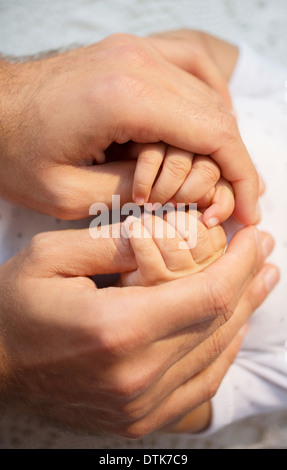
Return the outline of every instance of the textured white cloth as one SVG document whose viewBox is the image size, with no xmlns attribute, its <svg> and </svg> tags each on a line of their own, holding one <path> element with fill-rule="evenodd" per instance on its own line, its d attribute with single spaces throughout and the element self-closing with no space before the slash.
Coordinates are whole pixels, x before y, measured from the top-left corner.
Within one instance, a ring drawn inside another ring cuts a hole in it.
<svg viewBox="0 0 287 470">
<path fill-rule="evenodd" d="M 277 246 L 271 258 L 280 266 L 282 279 L 279 285 L 250 321 L 250 329 L 238 358 L 227 374 L 213 402 L 213 420 L 210 432 L 248 416 L 287 408 L 287 372 L 286 351 L 287 329 L 285 309 L 287 286 L 287 231 L 285 221 L 287 202 L 286 180 L 287 176 L 287 111 L 286 92 L 287 68 L 267 61 L 251 50 L 244 46 L 230 84 L 243 138 L 259 170 L 267 184 L 267 191 L 262 200 L 263 221 L 262 226 L 274 234 Z M 274 17 L 275 2 L 271 9 L 266 2 L 261 2 L 263 10 L 255 7 L 255 2 L 227 1 L 213 2 L 209 0 L 176 2 L 170 1 L 118 1 L 66 0 L 46 2 L 42 0 L 0 0 L 0 51 L 6 54 L 23 55 L 70 45 L 76 43 L 88 43 L 119 30 L 142 34 L 153 31 L 186 26 L 206 29 L 231 39 L 240 39 L 240 22 L 243 18 L 238 6 L 244 3 L 246 30 L 252 39 L 252 11 L 256 10 L 263 22 Z M 193 447 L 195 440 L 189 436 L 171 436 L 158 433 L 136 442 L 106 437 L 80 436 L 58 430 L 48 424 L 9 409 L 0 421 L 0 448 L 7 448 L 94 448 L 176 448 Z M 0 262 L 4 261 L 24 247 L 35 232 L 85 226 L 85 222 L 64 222 L 15 207 L 0 199 Z M 207 446 L 204 434 L 201 439 L 196 439 L 196 447 Z M 277 55 L 284 49 L 278 38 Z M 271 42 L 265 41 L 270 46 L 268 50 L 271 56 Z M 263 33 L 268 35 L 268 25 Z M 282 15 L 287 13 L 286 7 Z"/>
<path fill-rule="evenodd" d="M 286 299 L 287 277 L 287 232 L 285 218 L 287 207 L 287 193 L 286 188 L 287 164 L 287 68 L 264 58 L 246 46 L 242 46 L 237 65 L 230 83 L 230 89 L 238 116 L 240 130 L 244 141 L 260 173 L 267 184 L 267 190 L 262 200 L 262 219 L 261 228 L 269 231 L 275 236 L 276 246 L 271 258 L 281 269 L 281 280 L 279 285 L 250 320 L 250 329 L 242 349 L 223 382 L 217 395 L 213 401 L 214 418 L 213 423 L 214 429 L 250 415 L 264 413 L 278 409 L 287 409 L 287 332 Z"/>
<path fill-rule="evenodd" d="M 169 0 L 37 0 L 0 0 L 0 51 L 7 54 L 18 55 L 25 55 L 63 47 L 68 47 L 72 44 L 87 44 L 100 39 L 111 33 L 123 31 L 134 34 L 143 35 L 158 31 L 185 27 L 206 30 L 235 42 L 244 40 L 266 55 L 287 63 L 286 48 L 286 38 L 287 6 L 285 0 L 183 0 L 177 1 Z"/>
</svg>

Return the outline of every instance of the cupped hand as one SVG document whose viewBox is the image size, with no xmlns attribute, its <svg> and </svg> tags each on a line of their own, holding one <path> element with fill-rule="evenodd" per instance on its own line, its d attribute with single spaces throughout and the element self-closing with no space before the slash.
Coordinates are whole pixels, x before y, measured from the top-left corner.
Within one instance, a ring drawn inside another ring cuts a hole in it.
<svg viewBox="0 0 287 470">
<path fill-rule="evenodd" d="M 111 206 L 111 194 L 121 194 L 123 203 L 131 199 L 134 162 L 117 162 L 103 165 L 107 151 L 113 143 L 122 144 L 132 141 L 138 143 L 164 142 L 169 145 L 197 154 L 208 155 L 219 165 L 223 177 L 232 184 L 235 192 L 235 215 L 242 223 L 257 223 L 256 204 L 258 197 L 258 176 L 240 136 L 235 118 L 222 96 L 190 72 L 192 44 L 172 38 L 165 42 L 159 38 L 140 38 L 132 35 L 118 34 L 109 37 L 93 45 L 76 49 L 39 60 L 16 63 L 1 62 L 0 85 L 1 130 L 0 135 L 0 193 L 2 197 L 29 208 L 65 219 L 76 219 L 88 216 L 90 206 L 96 202 L 104 202 Z M 214 76 L 214 69 L 208 61 L 211 68 L 210 77 Z M 178 50 L 180 59 L 175 57 Z"/>
<path fill-rule="evenodd" d="M 230 361 L 216 362 L 253 310 L 252 306 L 233 323 L 234 313 L 253 295 L 260 293 L 260 299 L 265 298 L 278 281 L 278 272 L 274 266 L 264 265 L 263 246 L 265 256 L 273 249 L 273 241 L 269 235 L 258 233 L 254 227 L 241 229 L 231 242 L 225 255 L 201 273 L 153 287 L 110 287 L 98 290 L 91 277 L 95 275 L 136 270 L 136 263 L 128 240 L 122 237 L 92 239 L 87 230 L 46 233 L 36 236 L 25 249 L 0 267 L 0 310 L 1 402 L 29 407 L 36 413 L 66 426 L 91 432 L 107 432 L 122 436 L 139 437 L 163 427 L 210 398 L 215 393 Z"/>
</svg>

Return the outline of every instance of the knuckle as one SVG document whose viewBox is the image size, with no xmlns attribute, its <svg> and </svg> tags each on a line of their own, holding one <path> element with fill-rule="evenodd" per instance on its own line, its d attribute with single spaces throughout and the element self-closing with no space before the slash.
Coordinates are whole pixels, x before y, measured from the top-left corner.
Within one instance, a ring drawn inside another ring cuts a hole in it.
<svg viewBox="0 0 287 470">
<path fill-rule="evenodd" d="M 153 92 L 152 86 L 141 77 L 135 74 L 136 75 L 126 75 L 124 78 L 124 86 L 130 96 L 132 96 L 136 98 L 145 99 L 149 97 Z"/>
<path fill-rule="evenodd" d="M 143 151 L 140 157 L 140 163 L 147 168 L 153 170 L 154 172 L 154 154 L 151 152 L 145 151 L 144 153 Z"/>
<path fill-rule="evenodd" d="M 191 198 L 190 193 L 190 187 L 189 185 L 184 183 L 180 188 L 174 197 L 174 200 L 178 203 L 186 203 L 184 204 L 190 203 Z"/>
<path fill-rule="evenodd" d="M 224 143 L 225 142 L 232 141 L 239 136 L 238 128 L 236 118 L 234 115 L 228 112 L 223 108 L 221 108 L 221 112 L 218 113 L 218 121 L 221 134 Z"/>
<path fill-rule="evenodd" d="M 104 104 L 104 100 L 114 114 L 114 118 L 117 122 L 121 116 L 123 120 L 124 116 L 118 115 L 118 110 L 121 105 L 121 109 L 125 109 L 127 113 L 132 115 L 134 120 L 134 116 L 127 101 L 128 96 L 129 100 L 138 99 L 147 99 L 154 91 L 154 86 L 144 78 L 142 72 L 133 66 L 122 66 L 122 65 L 108 71 L 104 76 L 97 79 L 97 87 L 92 80 L 89 80 L 84 90 L 85 100 L 88 106 L 98 106 Z M 119 103 L 119 106 L 114 105 L 115 103 Z M 134 121 L 129 124 L 134 124 Z M 115 59 L 118 59 L 118 55 Z"/>
<path fill-rule="evenodd" d="M 45 184 L 45 192 L 48 203 L 46 212 L 53 217 L 64 220 L 71 220 L 83 217 L 83 203 L 87 206 L 86 210 L 88 215 L 87 195 L 85 189 L 80 188 L 77 180 L 67 172 L 66 173 L 61 169 L 55 169 L 49 176 L 48 180 Z"/>
<path fill-rule="evenodd" d="M 192 60 L 195 67 L 197 67 L 199 64 L 200 66 L 202 65 L 203 57 L 204 57 L 207 55 L 202 53 L 204 52 L 200 51 L 198 50 L 200 49 L 193 48 L 192 51 L 191 56 L 191 60 Z"/>
<path fill-rule="evenodd" d="M 132 35 L 127 33 L 119 32 L 117 32 L 106 37 L 105 42 L 115 45 L 133 42 L 135 39 L 136 38 Z"/>
<path fill-rule="evenodd" d="M 220 176 L 220 172 L 219 168 L 216 164 L 211 161 L 206 160 L 208 161 L 201 161 L 200 165 L 199 170 L 205 182 L 210 184 L 214 184 L 219 180 Z"/>
<path fill-rule="evenodd" d="M 82 193 L 74 188 L 73 194 L 69 191 L 65 194 L 61 193 L 56 196 L 53 204 L 53 208 L 51 210 L 51 215 L 56 218 L 63 220 L 72 220 L 80 218 L 83 216 L 83 210 L 82 201 L 86 199 L 84 198 Z M 88 214 L 88 206 L 86 209 L 86 214 Z"/>
<path fill-rule="evenodd" d="M 125 356 L 128 350 L 132 349 L 131 342 L 129 342 L 128 335 L 124 332 L 123 332 L 122 328 L 118 328 L 114 325 L 115 327 L 113 331 L 109 327 L 100 332 L 99 334 L 101 342 L 101 350 L 104 355 L 112 360 L 119 359 Z"/>
<path fill-rule="evenodd" d="M 39 233 L 34 236 L 29 243 L 26 248 L 26 252 L 28 256 L 31 261 L 36 260 L 42 259 L 49 255 L 50 248 L 54 246 L 49 233 Z"/>
<path fill-rule="evenodd" d="M 123 399 L 125 403 L 130 403 L 130 401 L 134 399 L 137 395 L 141 393 L 144 385 L 141 379 L 130 375 L 130 373 L 125 375 L 122 374 L 119 379 L 114 382 L 113 389 L 113 394 Z M 123 414 L 127 417 L 135 419 L 139 416 L 139 411 L 135 410 L 129 406 L 123 405 L 121 410 Z"/>
<path fill-rule="evenodd" d="M 179 178 L 183 178 L 184 177 L 188 174 L 190 170 L 190 166 L 186 160 L 178 158 L 173 158 L 175 159 L 166 160 L 164 163 L 165 168 L 171 173 L 173 177 Z"/>
<path fill-rule="evenodd" d="M 135 98 L 139 98 L 144 99 L 148 97 L 153 91 L 152 86 L 140 76 L 139 72 L 133 72 L 131 69 L 127 71 L 126 70 L 119 73 L 112 74 L 107 78 L 105 86 L 108 86 L 109 93 L 108 95 L 115 103 L 115 100 L 124 101 L 126 102 L 127 96 Z"/>
<path fill-rule="evenodd" d="M 117 47 L 117 56 L 122 63 L 126 63 L 133 68 L 151 68 L 155 65 L 155 61 L 151 53 L 141 46 L 139 42 L 135 41 L 131 41 L 127 42 L 123 43 Z"/>
<path fill-rule="evenodd" d="M 147 410 L 148 405 L 141 398 L 145 391 L 153 380 L 153 374 L 147 369 L 143 369 L 142 364 L 139 363 L 135 364 L 126 363 L 117 367 L 117 368 L 110 380 L 109 393 L 116 397 L 117 401 L 120 399 L 120 405 L 118 406 L 118 410 L 125 419 L 136 420 L 142 417 Z"/>
<path fill-rule="evenodd" d="M 113 314 L 113 325 L 110 324 L 110 317 L 107 315 L 107 319 L 103 319 L 101 323 L 97 328 L 97 336 L 100 342 L 102 354 L 110 359 L 112 362 L 116 360 L 123 360 L 129 355 L 133 354 L 137 348 L 144 344 L 145 340 L 144 336 L 139 326 L 140 321 L 135 320 L 135 322 L 130 321 L 129 325 L 122 325 L 122 318 L 115 318 Z M 118 306 L 118 303 L 109 306 L 112 310 Z"/>
<path fill-rule="evenodd" d="M 50 215 L 51 215 L 56 218 L 62 220 L 71 220 L 75 218 L 75 207 L 71 205 L 71 201 L 68 201 L 64 198 L 57 198 L 50 213 Z"/>
</svg>

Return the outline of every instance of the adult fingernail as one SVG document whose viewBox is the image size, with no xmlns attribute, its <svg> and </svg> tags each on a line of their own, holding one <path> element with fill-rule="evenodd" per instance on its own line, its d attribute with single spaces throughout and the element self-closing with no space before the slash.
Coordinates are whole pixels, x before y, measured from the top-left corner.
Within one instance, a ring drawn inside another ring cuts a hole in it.
<svg viewBox="0 0 287 470">
<path fill-rule="evenodd" d="M 270 291 L 275 287 L 279 280 L 279 273 L 277 269 L 273 267 L 271 268 L 269 268 L 269 269 L 265 275 L 264 278 L 265 285 L 267 290 Z"/>
<path fill-rule="evenodd" d="M 215 227 L 215 226 L 219 225 L 219 219 L 215 217 L 211 218 L 206 221 L 206 226 L 209 228 Z"/>
<path fill-rule="evenodd" d="M 261 234 L 261 243 L 262 253 L 265 259 L 266 258 L 267 258 L 270 253 L 272 252 L 274 245 L 273 239 L 269 236 Z"/>
<path fill-rule="evenodd" d="M 137 205 L 141 206 L 144 205 L 145 201 L 145 199 L 141 197 L 136 197 L 135 201 Z"/>
</svg>

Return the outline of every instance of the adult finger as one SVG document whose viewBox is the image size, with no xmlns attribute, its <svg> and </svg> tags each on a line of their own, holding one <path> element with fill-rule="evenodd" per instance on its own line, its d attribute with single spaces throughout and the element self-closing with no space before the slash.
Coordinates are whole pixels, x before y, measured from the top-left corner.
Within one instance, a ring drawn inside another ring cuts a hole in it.
<svg viewBox="0 0 287 470">
<path fill-rule="evenodd" d="M 194 93 L 186 92 L 184 97 L 176 92 L 170 91 L 168 87 L 139 76 L 128 80 L 127 86 L 117 91 L 117 107 L 121 112 L 111 116 L 114 123 L 113 141 L 119 143 L 134 141 L 139 143 L 164 142 L 172 146 L 194 153 L 211 156 L 221 168 L 223 177 L 234 186 L 236 206 L 234 214 L 244 224 L 257 223 L 257 217 L 255 213 L 258 196 L 258 177 L 249 155 L 241 139 L 234 116 L 195 88 Z M 129 185 L 131 162 L 126 162 L 127 175 L 117 173 L 118 164 L 95 165 L 88 167 L 74 167 L 72 172 L 69 166 L 56 168 L 50 176 L 49 181 L 53 188 L 48 192 L 53 195 L 53 200 L 49 199 L 49 207 L 43 209 L 61 218 L 79 218 L 87 216 L 89 206 L 99 199 L 111 202 L 112 195 L 123 193 L 126 198 L 128 190 L 131 201 L 132 178 Z M 169 79 L 178 88 L 178 78 L 175 73 Z M 107 100 L 106 106 L 110 109 L 114 110 L 114 101 Z M 107 184 L 113 175 L 113 187 Z M 99 176 L 101 180 L 100 188 L 104 191 L 98 191 Z M 125 99 L 128 87 L 130 100 Z"/>
<path fill-rule="evenodd" d="M 136 161 L 130 160 L 128 161 L 120 161 L 90 166 L 56 166 L 49 171 L 47 179 L 48 191 L 53 191 L 53 196 L 45 210 L 47 214 L 66 220 L 75 220 L 89 217 L 90 213 L 90 209 L 93 204 L 97 203 L 106 205 L 106 210 L 113 209 L 119 209 L 121 205 L 128 203 L 132 200 L 132 190 Z M 119 204 L 115 207 L 113 200 L 114 195 L 119 197 Z"/>
<path fill-rule="evenodd" d="M 221 95 L 228 106 L 232 108 L 231 99 L 226 78 L 221 71 L 215 62 L 209 54 L 209 50 L 204 40 L 206 35 L 202 32 L 189 30 L 179 30 L 153 34 L 148 37 L 148 38 L 168 61 L 185 70 L 190 73 L 195 75 L 215 90 Z M 211 38 L 221 43 L 221 47 L 230 48 L 230 45 L 215 38 Z"/>
<path fill-rule="evenodd" d="M 211 399 L 217 391 L 223 378 L 236 357 L 246 333 L 244 326 L 251 315 L 264 301 L 269 293 L 279 281 L 279 273 L 276 267 L 272 265 L 265 265 L 262 269 L 249 284 L 239 303 L 231 320 L 224 325 L 193 351 L 187 354 L 166 371 L 165 375 L 158 380 L 157 384 L 135 404 L 139 408 L 150 410 L 149 406 L 151 402 L 160 404 L 150 412 L 143 415 L 142 419 L 129 426 L 129 433 L 144 434 L 160 427 L 184 415 L 202 403 Z M 190 365 L 196 365 L 195 369 Z M 173 349 L 172 344 L 169 349 Z"/>
<path fill-rule="evenodd" d="M 254 227 L 247 227 L 239 231 L 232 239 L 224 256 L 200 273 L 183 279 L 172 281 L 166 284 L 150 288 L 141 293 L 136 290 L 136 295 L 132 290 L 121 293 L 123 295 L 136 296 L 146 312 L 139 320 L 142 328 L 149 329 L 156 339 L 202 322 L 222 316 L 226 320 L 231 317 L 241 292 L 244 287 L 263 263 L 263 258 L 260 245 L 262 240 Z M 192 303 L 193 309 L 189 310 Z M 272 238 L 266 234 L 266 238 Z"/>
<path fill-rule="evenodd" d="M 51 277 L 58 275 L 67 277 L 88 276 L 125 272 L 135 270 L 137 266 L 133 251 L 130 245 L 129 240 L 122 235 L 121 224 L 114 224 L 90 229 L 57 231 L 37 234 L 31 241 L 27 247 L 23 250 L 23 259 L 26 265 L 26 269 L 32 276 Z"/>
<path fill-rule="evenodd" d="M 160 402 L 151 412 L 144 414 L 142 418 L 133 423 L 126 426 L 126 434 L 131 437 L 141 437 L 152 432 L 166 427 L 172 425 L 174 421 L 184 420 L 189 412 L 203 403 L 208 401 L 214 396 L 229 368 L 234 361 L 242 344 L 244 338 L 243 334 L 238 334 L 231 343 L 216 361 L 210 365 L 202 372 L 191 378 L 185 380 L 169 394 L 166 393 L 167 389 L 167 385 L 163 388 Z M 185 373 L 188 377 L 187 364 L 182 364 L 182 360 L 180 366 L 177 364 L 178 369 Z M 148 402 L 152 399 L 157 404 L 156 400 L 160 398 L 160 395 L 154 393 L 154 397 L 148 399 L 144 397 Z M 190 364 L 191 359 L 189 356 L 188 360 Z M 180 378 L 183 380 L 183 373 Z M 183 424 L 179 422 L 178 425 Z M 144 405 L 141 406 L 145 409 Z M 187 357 L 185 362 L 187 363 Z"/>
<path fill-rule="evenodd" d="M 162 141 L 186 151 L 203 155 L 209 155 L 219 165 L 223 177 L 232 184 L 235 192 L 235 198 L 236 204 L 234 214 L 238 220 L 244 224 L 254 224 L 258 222 L 257 204 L 259 193 L 258 175 L 245 146 L 240 136 L 235 117 L 224 108 L 217 105 L 202 95 L 197 96 L 196 104 L 188 94 L 185 99 L 156 86 L 148 85 L 147 97 L 141 106 L 141 112 L 135 121 L 134 112 L 123 101 L 122 124 L 118 127 L 127 129 L 127 140 L 134 140 L 143 141 L 143 129 L 149 129 L 148 140 L 155 142 Z M 169 109 L 175 109 L 174 113 L 170 113 Z M 157 104 L 156 110 L 154 106 L 155 100 Z M 145 141 L 148 136 L 145 132 Z"/>
</svg>

